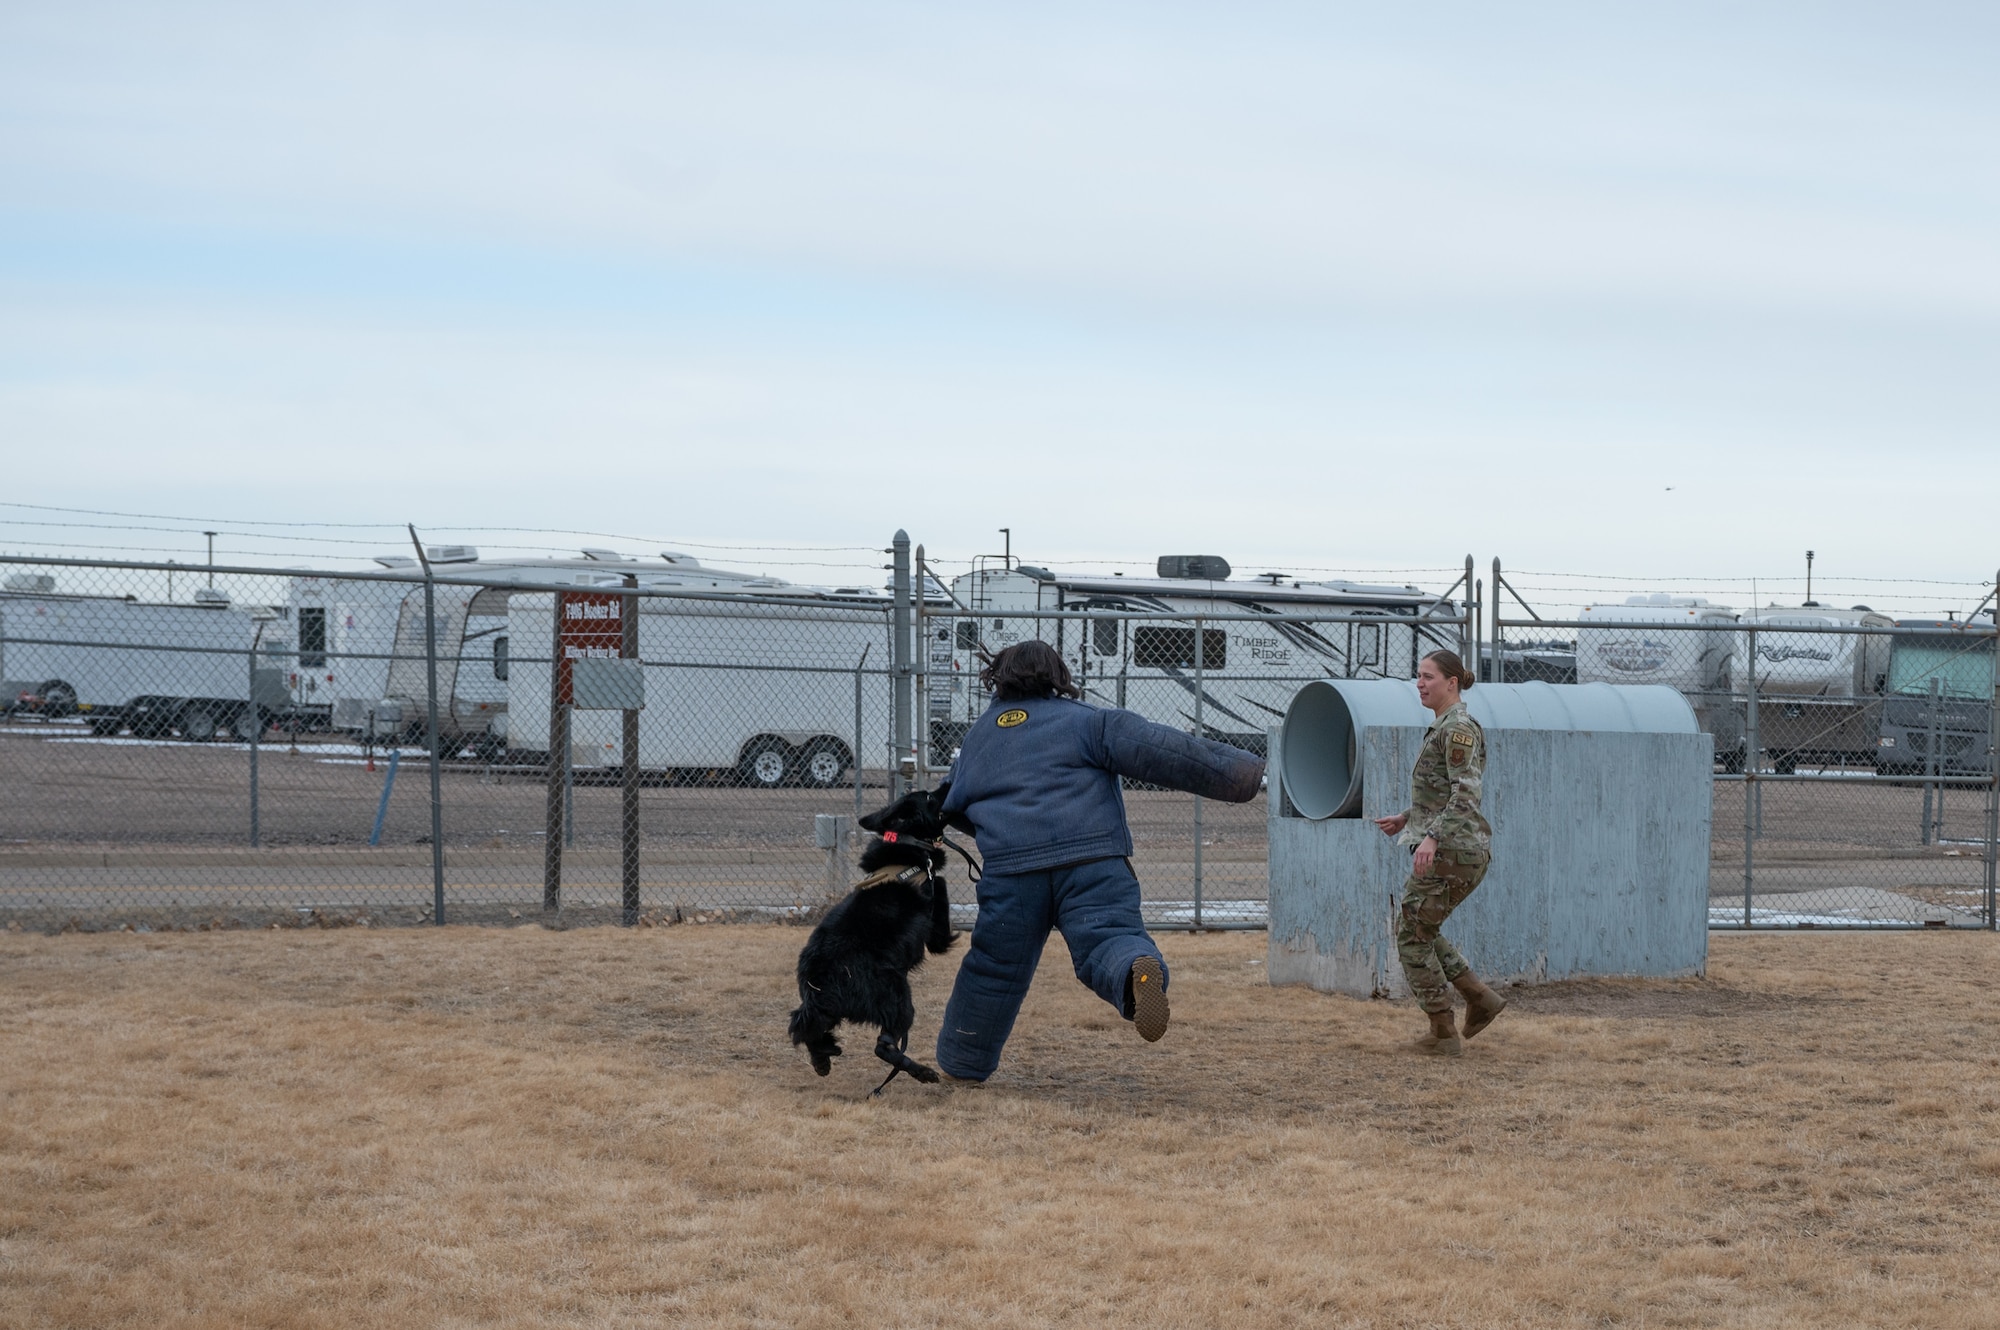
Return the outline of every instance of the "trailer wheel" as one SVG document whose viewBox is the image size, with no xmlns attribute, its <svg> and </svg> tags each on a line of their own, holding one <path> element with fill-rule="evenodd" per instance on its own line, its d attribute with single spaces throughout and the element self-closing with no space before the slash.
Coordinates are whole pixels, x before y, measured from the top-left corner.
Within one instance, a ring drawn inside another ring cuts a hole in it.
<svg viewBox="0 0 2000 1330">
<path fill-rule="evenodd" d="M 813 788 L 829 788 L 837 785 L 851 763 L 845 747 L 836 739 L 821 737 L 810 742 L 803 750 L 799 759 L 798 778 L 800 784 Z"/>
<path fill-rule="evenodd" d="M 179 728 L 183 737 L 194 742 L 209 742 L 215 740 L 218 730 L 217 718 L 203 706 L 189 706 L 180 715 Z"/>
<path fill-rule="evenodd" d="M 776 788 L 784 784 L 796 761 L 796 754 L 790 745 L 774 736 L 764 736 L 750 742 L 743 750 L 737 768 L 740 779 L 746 784 L 758 788 Z"/>
<path fill-rule="evenodd" d="M 41 698 L 40 711 L 49 718 L 63 718 L 74 713 L 78 697 L 73 687 L 62 680 L 52 680 L 43 684 L 39 692 Z"/>
</svg>

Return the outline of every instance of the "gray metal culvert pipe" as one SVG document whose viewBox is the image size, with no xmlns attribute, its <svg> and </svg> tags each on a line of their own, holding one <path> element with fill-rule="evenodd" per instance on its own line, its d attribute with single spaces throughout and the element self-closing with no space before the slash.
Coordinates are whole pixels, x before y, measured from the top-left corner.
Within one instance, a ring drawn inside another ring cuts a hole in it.
<svg viewBox="0 0 2000 1330">
<path fill-rule="evenodd" d="M 1413 680 L 1317 680 L 1303 686 L 1289 705 L 1281 731 L 1280 773 L 1284 795 L 1298 814 L 1309 819 L 1360 817 L 1362 801 L 1360 750 L 1364 731 L 1378 727 L 1428 727 L 1434 717 L 1420 702 Z M 1478 684 L 1464 693 L 1468 711 L 1486 730 L 1537 729 L 1612 732 L 1697 733 L 1698 726 L 1691 706 L 1678 691 L 1662 685 L 1555 684 L 1530 682 L 1515 684 Z"/>
</svg>

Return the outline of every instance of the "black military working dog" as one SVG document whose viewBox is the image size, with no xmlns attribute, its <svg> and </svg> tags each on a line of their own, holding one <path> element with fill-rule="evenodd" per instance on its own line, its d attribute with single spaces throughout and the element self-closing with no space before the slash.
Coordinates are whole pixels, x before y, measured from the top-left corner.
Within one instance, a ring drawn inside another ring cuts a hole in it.
<svg viewBox="0 0 2000 1330">
<path fill-rule="evenodd" d="M 944 954 L 958 937 L 952 930 L 943 873 L 943 790 L 914 792 L 858 820 L 861 827 L 876 834 L 859 860 L 867 876 L 818 923 L 799 956 L 797 974 L 801 1005 L 790 1015 L 789 1032 L 792 1042 L 806 1047 L 817 1075 L 829 1075 L 832 1058 L 843 1053 L 832 1032 L 843 1020 L 880 1027 L 874 1054 L 893 1068 L 874 1093 L 878 1094 L 901 1071 L 926 1084 L 939 1081 L 937 1071 L 909 1057 L 906 1050 L 915 1012 L 907 974 L 929 953 Z"/>
</svg>

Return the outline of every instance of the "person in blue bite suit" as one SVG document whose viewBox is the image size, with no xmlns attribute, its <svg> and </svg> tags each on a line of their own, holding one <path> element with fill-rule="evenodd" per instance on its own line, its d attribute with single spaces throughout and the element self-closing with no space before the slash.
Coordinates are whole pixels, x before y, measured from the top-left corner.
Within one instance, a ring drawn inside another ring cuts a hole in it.
<svg viewBox="0 0 2000 1330">
<path fill-rule="evenodd" d="M 1050 645 L 1034 639 L 1003 649 L 979 674 L 994 700 L 966 735 L 948 780 L 943 810 L 948 822 L 975 835 L 983 860 L 977 921 L 943 1018 L 937 1049 L 938 1066 L 955 1081 L 983 1081 L 995 1071 L 1052 927 L 1066 939 L 1077 978 L 1121 1012 L 1147 1041 L 1160 1040 L 1168 1026 L 1167 967 L 1141 919 L 1140 888 L 1129 861 L 1133 846 L 1122 798 L 1120 776 L 1231 802 L 1247 802 L 1257 795 L 1266 763 L 1255 754 L 1147 721 L 1131 711 L 1085 705 L 1064 661 Z"/>
</svg>

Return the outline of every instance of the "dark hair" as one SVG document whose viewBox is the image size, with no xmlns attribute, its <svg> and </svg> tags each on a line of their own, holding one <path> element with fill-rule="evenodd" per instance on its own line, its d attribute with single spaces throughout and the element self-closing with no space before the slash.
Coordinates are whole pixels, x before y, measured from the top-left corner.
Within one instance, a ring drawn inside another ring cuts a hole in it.
<svg viewBox="0 0 2000 1330">
<path fill-rule="evenodd" d="M 1475 683 L 1474 675 L 1468 670 L 1458 655 L 1452 651 L 1441 649 L 1429 652 L 1422 658 L 1426 661 L 1435 662 L 1444 678 L 1455 679 L 1462 691 L 1472 688 Z"/>
<path fill-rule="evenodd" d="M 979 680 L 982 686 L 1003 701 L 1043 698 L 1058 694 L 1079 700 L 1083 693 L 1073 682 L 1071 672 L 1054 648 L 1042 641 L 1031 639 L 1005 648 L 990 658 L 980 671 Z"/>
</svg>

